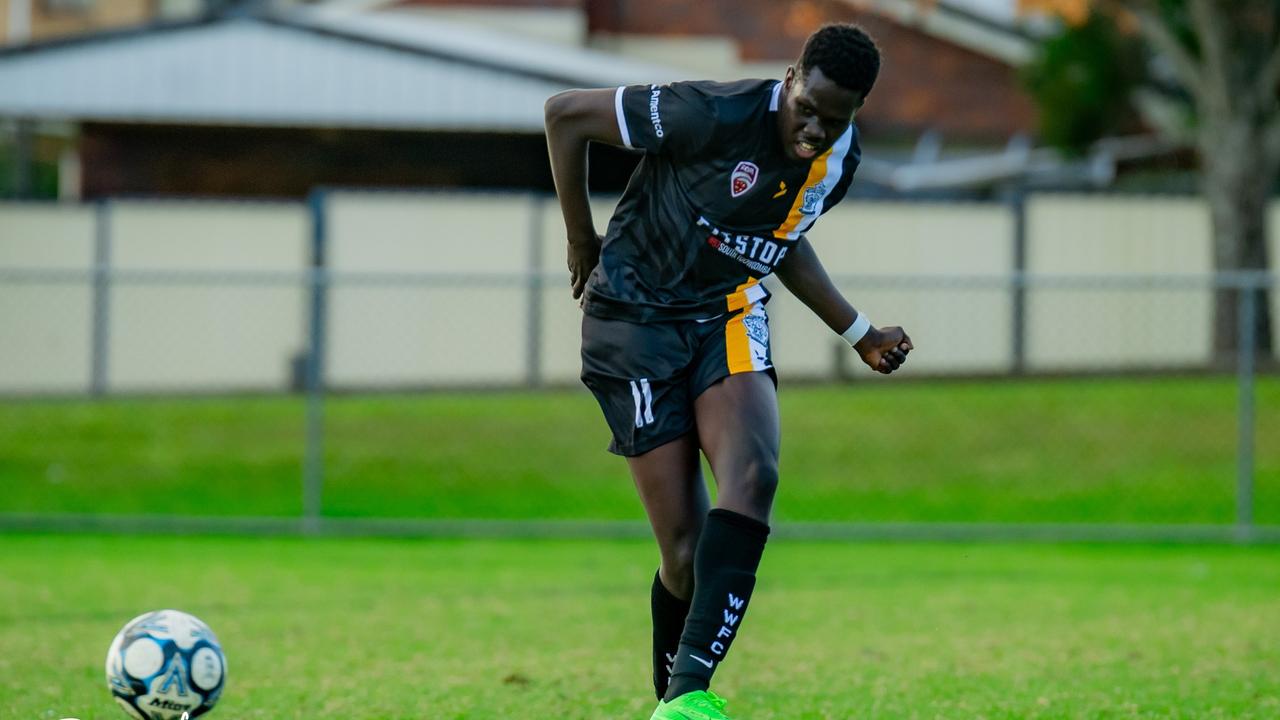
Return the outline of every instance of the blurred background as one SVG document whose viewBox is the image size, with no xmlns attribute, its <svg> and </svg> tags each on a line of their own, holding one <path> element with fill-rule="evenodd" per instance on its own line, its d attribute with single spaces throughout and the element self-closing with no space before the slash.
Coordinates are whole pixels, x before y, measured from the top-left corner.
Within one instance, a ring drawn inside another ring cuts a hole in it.
<svg viewBox="0 0 1280 720">
<path fill-rule="evenodd" d="M 1280 402 L 1275 184 L 1280 161 L 1280 21 L 1267 3 L 1094 3 L 1063 0 L 709 0 L 339 0 L 308 2 L 164 0 L 0 0 L 0 410 L 0 528 L 424 534 L 646 534 L 623 462 L 604 453 L 608 431 L 578 379 L 578 307 L 569 297 L 562 231 L 542 134 L 542 102 L 561 89 L 689 79 L 780 78 L 811 32 L 827 21 L 859 22 L 878 40 L 886 62 L 860 117 L 865 159 L 848 197 L 810 235 L 829 270 L 854 303 L 879 323 L 904 325 L 919 347 L 906 371 L 882 382 L 785 290 L 770 303 L 785 432 L 779 517 L 784 533 L 848 537 L 998 537 L 1274 540 L 1280 537 Z M 596 145 L 589 161 L 601 229 L 638 157 Z"/>
</svg>

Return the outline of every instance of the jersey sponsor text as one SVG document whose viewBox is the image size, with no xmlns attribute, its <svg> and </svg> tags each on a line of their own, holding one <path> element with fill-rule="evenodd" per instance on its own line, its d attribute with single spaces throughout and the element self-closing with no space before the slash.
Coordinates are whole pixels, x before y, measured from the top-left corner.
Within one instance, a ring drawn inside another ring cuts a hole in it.
<svg viewBox="0 0 1280 720">
<path fill-rule="evenodd" d="M 663 138 L 664 134 L 659 109 L 660 94 L 661 90 L 659 86 L 655 85 L 651 85 L 651 90 L 649 102 L 649 114 L 650 120 L 654 128 L 656 138 Z"/>
<path fill-rule="evenodd" d="M 762 275 L 770 275 L 786 254 L 789 248 L 785 245 L 775 240 L 754 235 L 734 234 L 716 227 L 704 217 L 700 216 L 696 224 L 708 232 L 707 244 L 722 254 L 739 261 L 750 269 Z"/>
</svg>

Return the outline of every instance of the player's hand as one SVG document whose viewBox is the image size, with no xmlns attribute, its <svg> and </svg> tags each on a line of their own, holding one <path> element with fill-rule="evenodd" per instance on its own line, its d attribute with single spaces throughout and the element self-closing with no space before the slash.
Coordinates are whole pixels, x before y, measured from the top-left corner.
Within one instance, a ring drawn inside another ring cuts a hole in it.
<svg viewBox="0 0 1280 720">
<path fill-rule="evenodd" d="M 582 297 L 586 281 L 598 262 L 602 243 L 602 238 L 597 234 L 580 238 L 570 238 L 568 244 L 568 266 L 573 299 L 578 299 Z"/>
<path fill-rule="evenodd" d="M 885 374 L 890 374 L 905 363 L 907 355 L 913 348 L 913 344 L 901 327 L 887 327 L 878 329 L 873 328 L 854 346 L 865 364 L 873 370 Z"/>
</svg>

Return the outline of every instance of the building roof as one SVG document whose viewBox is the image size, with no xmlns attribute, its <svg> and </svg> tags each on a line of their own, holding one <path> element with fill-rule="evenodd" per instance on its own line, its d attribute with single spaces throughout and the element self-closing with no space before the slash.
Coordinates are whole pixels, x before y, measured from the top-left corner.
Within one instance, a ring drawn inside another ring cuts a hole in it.
<svg viewBox="0 0 1280 720">
<path fill-rule="evenodd" d="M 542 43 L 435 19 L 302 8 L 285 12 L 237 15 L 158 25 L 0 49 L 0 116 L 153 123 L 536 132 L 542 129 L 544 100 L 565 88 L 666 81 L 679 78 L 680 71 L 590 50 Z"/>
<path fill-rule="evenodd" d="M 1033 57 L 1036 50 L 1037 40 L 1029 31 L 1028 26 L 1015 26 L 970 11 L 946 2 L 925 3 L 920 0 L 844 0 L 844 2 L 861 10 L 869 10 L 904 25 L 918 28 L 929 34 L 973 51 L 1015 66 L 1023 65 Z"/>
</svg>

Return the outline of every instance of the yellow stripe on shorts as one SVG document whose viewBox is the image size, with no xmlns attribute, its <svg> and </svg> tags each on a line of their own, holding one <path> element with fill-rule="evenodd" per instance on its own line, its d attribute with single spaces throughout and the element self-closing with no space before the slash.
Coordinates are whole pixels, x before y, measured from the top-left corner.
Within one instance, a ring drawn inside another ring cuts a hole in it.
<svg viewBox="0 0 1280 720">
<path fill-rule="evenodd" d="M 725 334 L 727 365 L 730 375 L 735 374 L 755 371 L 755 366 L 750 349 L 750 344 L 745 323 L 743 319 L 755 306 L 750 304 L 743 312 L 733 315 L 726 321 Z"/>
</svg>

